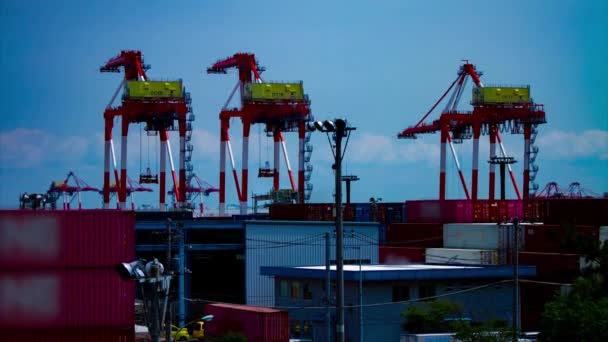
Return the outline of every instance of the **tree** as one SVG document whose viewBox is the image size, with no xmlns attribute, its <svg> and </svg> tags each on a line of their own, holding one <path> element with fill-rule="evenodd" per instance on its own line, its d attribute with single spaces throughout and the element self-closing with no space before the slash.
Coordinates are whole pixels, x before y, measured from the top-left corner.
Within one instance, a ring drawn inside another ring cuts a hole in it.
<svg viewBox="0 0 608 342">
<path fill-rule="evenodd" d="M 582 276 L 574 280 L 568 293 L 557 297 L 554 301 L 547 303 L 542 318 L 539 339 L 543 341 L 608 341 L 608 243 L 601 244 L 598 240 L 576 232 L 572 233 L 572 229 L 566 227 L 568 244 L 586 257 L 587 266 L 583 271 Z"/>
<path fill-rule="evenodd" d="M 512 327 L 509 327 L 506 321 L 492 320 L 481 324 L 479 324 L 463 321 L 454 324 L 454 330 L 456 333 L 455 337 L 458 341 L 465 342 L 507 342 L 512 340 L 513 335 L 513 331 Z"/>
<path fill-rule="evenodd" d="M 401 326 L 410 333 L 446 332 L 451 331 L 451 320 L 448 318 L 457 319 L 462 319 L 462 304 L 456 303 L 445 300 L 435 300 L 429 302 L 421 303 L 421 305 L 412 305 L 408 306 L 407 310 L 400 315 L 407 320 Z"/>
</svg>

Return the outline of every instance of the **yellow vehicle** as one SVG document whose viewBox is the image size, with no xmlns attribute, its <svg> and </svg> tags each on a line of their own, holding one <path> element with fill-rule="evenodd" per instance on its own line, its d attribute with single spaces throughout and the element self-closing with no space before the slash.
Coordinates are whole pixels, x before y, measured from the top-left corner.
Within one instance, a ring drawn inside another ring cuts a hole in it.
<svg viewBox="0 0 608 342">
<path fill-rule="evenodd" d="M 177 341 L 188 341 L 190 340 L 190 336 L 186 327 L 182 328 L 181 329 L 174 325 L 172 325 L 171 328 L 171 338 Z"/>
<path fill-rule="evenodd" d="M 205 336 L 204 331 L 204 324 L 206 324 L 202 321 L 199 321 L 194 324 L 194 327 L 192 331 L 192 338 L 198 339 L 199 340 L 203 340 Z"/>
</svg>

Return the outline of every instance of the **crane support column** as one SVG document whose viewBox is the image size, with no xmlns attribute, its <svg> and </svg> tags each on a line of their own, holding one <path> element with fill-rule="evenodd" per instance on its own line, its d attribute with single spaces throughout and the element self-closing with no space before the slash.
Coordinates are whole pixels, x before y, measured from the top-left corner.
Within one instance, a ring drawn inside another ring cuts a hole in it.
<svg viewBox="0 0 608 342">
<path fill-rule="evenodd" d="M 109 209 L 110 195 L 110 161 L 111 145 L 113 122 L 113 116 L 109 115 L 108 113 L 104 113 L 105 124 L 104 163 L 104 173 L 103 196 L 103 209 Z M 118 188 L 118 183 L 116 185 Z"/>
<path fill-rule="evenodd" d="M 274 159 L 273 182 L 273 189 L 278 192 L 280 185 L 280 180 L 279 176 L 280 168 L 280 130 L 277 128 L 275 128 L 273 133 L 274 143 Z"/>
<path fill-rule="evenodd" d="M 447 136 L 449 133 L 449 128 L 447 125 L 441 127 L 441 137 L 440 160 L 440 179 L 439 181 L 440 185 L 440 189 L 439 200 L 445 200 L 446 194 L 446 146 Z"/>
<path fill-rule="evenodd" d="M 167 141 L 167 136 L 166 132 L 163 127 L 160 131 L 160 165 L 159 188 L 160 196 L 159 205 L 160 211 L 165 211 L 166 209 L 165 192 L 166 194 L 166 160 L 167 144 L 166 139 Z"/>
<path fill-rule="evenodd" d="M 121 130 L 122 135 L 121 140 L 121 163 L 120 186 L 118 190 L 119 198 L 119 209 L 122 210 L 126 209 L 127 182 L 127 151 L 128 131 L 129 121 L 127 116 L 123 115 L 122 119 Z"/>
<path fill-rule="evenodd" d="M 251 122 L 247 120 L 243 120 L 243 136 L 242 159 L 242 186 L 240 200 L 240 215 L 247 215 L 247 205 L 248 183 L 248 161 L 249 143 L 249 139 L 251 124 Z"/>
<path fill-rule="evenodd" d="M 528 121 L 524 125 L 524 159 L 523 182 L 523 200 L 529 200 L 529 195 L 530 189 L 529 191 L 530 175 L 529 169 L 530 159 L 530 146 L 531 130 L 531 125 Z"/>
<path fill-rule="evenodd" d="M 299 156 L 298 175 L 298 183 L 299 203 L 304 203 L 304 182 L 305 184 L 304 171 L 305 135 L 306 134 L 305 123 L 302 119 L 298 125 L 299 147 L 299 153 L 298 158 Z"/>
<path fill-rule="evenodd" d="M 477 123 L 473 125 L 473 139 L 472 176 L 471 184 L 472 188 L 472 192 L 471 196 L 473 201 L 476 201 L 478 198 L 478 176 L 479 154 L 479 141 L 481 130 L 480 124 Z"/>
<path fill-rule="evenodd" d="M 225 216 L 225 190 L 226 176 L 225 172 L 226 156 L 226 147 L 228 138 L 228 134 L 229 120 L 224 118 L 221 119 L 220 156 L 220 166 L 219 189 L 219 216 Z"/>
<path fill-rule="evenodd" d="M 186 132 L 186 119 L 185 114 L 180 114 L 178 119 L 179 131 L 179 142 L 180 146 L 179 163 L 179 187 L 178 191 L 178 195 L 179 200 L 177 204 L 179 209 L 183 209 L 186 197 L 186 168 L 185 163 L 186 144 L 185 140 Z"/>
<path fill-rule="evenodd" d="M 496 138 L 497 126 L 494 124 L 490 124 L 490 130 L 489 134 L 490 142 L 490 161 L 496 156 Z M 491 201 L 495 199 L 495 164 L 490 164 L 489 179 L 489 200 Z"/>
</svg>

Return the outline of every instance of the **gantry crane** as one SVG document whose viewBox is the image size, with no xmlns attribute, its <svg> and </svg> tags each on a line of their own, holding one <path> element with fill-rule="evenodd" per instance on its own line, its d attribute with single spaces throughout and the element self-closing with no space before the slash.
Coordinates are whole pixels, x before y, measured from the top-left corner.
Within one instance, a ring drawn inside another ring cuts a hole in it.
<svg viewBox="0 0 608 342">
<path fill-rule="evenodd" d="M 104 179 L 103 197 L 104 208 L 109 208 L 110 194 L 110 155 L 113 161 L 115 182 L 118 186 L 118 197 L 120 209 L 125 209 L 127 194 L 127 144 L 128 128 L 130 123 L 145 123 L 147 132 L 158 132 L 160 136 L 160 177 L 159 181 L 160 211 L 166 210 L 165 200 L 166 190 L 165 170 L 166 158 L 166 152 L 168 154 L 174 188 L 178 189 L 176 196 L 179 208 L 183 207 L 183 200 L 185 196 L 186 172 L 186 151 L 192 152 L 192 145 L 186 145 L 187 131 L 191 130 L 191 122 L 194 115 L 186 116 L 191 112 L 189 95 L 183 87 L 181 81 L 149 81 L 145 71 L 150 68 L 143 63 L 141 51 L 122 51 L 118 56 L 111 59 L 100 68 L 100 72 L 120 72 L 120 68 L 124 68 L 124 78 L 104 112 L 105 128 Z M 174 120 L 178 120 L 180 143 L 179 166 L 179 185 L 176 176 L 168 135 L 168 131 L 174 130 Z M 116 160 L 112 138 L 113 118 L 122 117 L 121 128 L 121 170 L 119 178 L 116 164 Z M 111 107 L 121 89 L 124 89 L 121 106 Z"/>
<path fill-rule="evenodd" d="M 50 186 L 47 192 L 47 198 L 51 205 L 52 210 L 56 208 L 56 203 L 59 197 L 63 197 L 63 210 L 70 210 L 70 204 L 76 196 L 78 200 L 78 210 L 82 210 L 82 205 L 81 192 L 99 192 L 99 189 L 93 187 L 77 176 L 74 172 L 70 171 L 64 181 L 53 181 Z M 70 178 L 75 184 L 70 186 Z"/>
<path fill-rule="evenodd" d="M 234 68 L 238 69 L 239 79 L 220 113 L 221 130 L 219 196 L 220 205 L 219 214 L 224 216 L 225 210 L 225 172 L 226 150 L 228 150 L 238 197 L 239 197 L 241 214 L 246 214 L 247 208 L 248 182 L 248 152 L 250 128 L 252 124 L 264 124 L 268 133 L 273 135 L 274 141 L 274 168 L 270 170 L 264 170 L 263 176 L 271 176 L 273 180 L 273 191 L 279 191 L 279 174 L 280 152 L 282 148 L 292 190 L 298 192 L 301 203 L 305 197 L 305 147 L 306 131 L 305 122 L 310 121 L 310 102 L 307 95 L 303 93 L 302 82 L 296 83 L 276 83 L 262 82 L 260 74 L 261 70 L 258 65 L 254 54 L 246 53 L 238 53 L 232 56 L 217 62 L 206 70 L 211 74 L 226 74 L 228 69 Z M 240 118 L 243 125 L 242 172 L 240 187 L 228 132 L 231 118 Z M 298 186 L 296 190 L 283 135 L 283 132 L 297 130 L 299 134 L 299 157 Z M 241 97 L 241 107 L 228 109 L 228 105 L 238 89 Z"/>
<path fill-rule="evenodd" d="M 152 192 L 154 191 L 150 188 L 145 187 L 139 183 L 133 180 L 127 175 L 127 181 L 126 194 L 129 199 L 130 197 L 131 209 L 135 211 L 135 205 L 134 192 Z M 110 199 L 114 195 L 119 193 L 119 186 L 115 183 L 111 183 L 109 188 L 110 194 Z M 117 202 L 117 209 L 120 209 L 119 202 Z M 99 192 L 103 195 L 103 191 Z"/>
<path fill-rule="evenodd" d="M 186 194 L 185 207 L 189 209 L 195 209 L 195 202 L 198 197 L 199 201 L 199 205 L 200 215 L 202 216 L 204 212 L 203 197 L 208 197 L 212 193 L 219 192 L 219 189 L 205 181 L 201 180 L 196 174 L 192 174 L 188 180 L 186 184 Z M 172 188 L 168 193 L 173 199 L 174 205 L 176 205 L 175 191 Z"/>
<path fill-rule="evenodd" d="M 474 65 L 465 60 L 458 72 L 458 76 L 438 100 L 416 125 L 405 129 L 398 134 L 398 138 L 403 139 L 415 138 L 419 134 L 441 132 L 440 169 L 440 182 L 439 196 L 440 200 L 444 200 L 446 195 L 446 144 L 449 144 L 458 170 L 461 183 L 467 199 L 478 200 L 479 139 L 481 134 L 488 134 L 490 139 L 490 159 L 494 158 L 496 154 L 496 141 L 498 141 L 503 157 L 508 157 L 499 132 L 520 133 L 522 126 L 525 141 L 523 183 L 523 198 L 528 200 L 530 192 L 530 165 L 539 149 L 531 145 L 531 137 L 537 125 L 546 122 L 544 109 L 543 105 L 533 103 L 529 95 L 529 87 L 484 87 Z M 470 196 L 453 144 L 473 137 L 473 160 L 471 180 L 471 192 Z M 468 77 L 472 78 L 475 85 L 473 89 L 473 111 L 458 111 L 457 107 L 465 88 Z M 424 122 L 434 109 L 439 105 L 452 89 L 454 89 L 443 111 L 438 119 L 429 124 Z M 495 165 L 491 163 L 489 178 L 489 199 L 494 201 L 495 193 Z M 512 170 L 509 165 L 509 171 L 518 199 L 522 199 Z M 533 167 L 533 173 L 537 171 L 538 167 Z"/>
<path fill-rule="evenodd" d="M 555 182 L 549 182 L 538 194 L 536 197 L 539 198 L 564 199 L 598 198 L 599 197 L 596 193 L 584 187 L 578 182 L 574 182 L 570 183 L 566 189 L 562 188 Z"/>
</svg>

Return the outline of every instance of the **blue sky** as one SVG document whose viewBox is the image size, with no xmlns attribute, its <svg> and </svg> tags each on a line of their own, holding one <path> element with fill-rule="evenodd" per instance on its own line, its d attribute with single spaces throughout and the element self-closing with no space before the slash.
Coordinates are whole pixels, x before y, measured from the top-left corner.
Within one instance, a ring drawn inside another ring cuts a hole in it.
<svg viewBox="0 0 608 342">
<path fill-rule="evenodd" d="M 16 207 L 19 192 L 44 192 L 52 180 L 63 178 L 71 169 L 93 186 L 101 187 L 103 170 L 103 127 L 102 112 L 122 77 L 117 74 L 99 74 L 98 67 L 124 49 L 140 49 L 151 68 L 147 75 L 153 79 L 181 78 L 192 97 L 195 115 L 193 164 L 199 177 L 213 184 L 218 184 L 219 112 L 237 78 L 237 74 L 208 75 L 202 71 L 215 61 L 238 52 L 253 52 L 267 71 L 262 75 L 265 80 L 303 80 L 317 120 L 345 116 L 356 128 L 346 155 L 347 172 L 359 175 L 361 180 L 352 187 L 354 201 L 366 201 L 371 195 L 389 201 L 438 198 L 439 135 L 429 135 L 415 141 L 395 139 L 398 131 L 416 123 L 453 80 L 462 59 L 469 59 L 482 71 L 485 84 L 530 84 L 534 101 L 544 104 L 549 124 L 541 126 L 537 141 L 540 147 L 538 183 L 542 186 L 552 180 L 564 186 L 576 180 L 597 193 L 608 191 L 608 71 L 608 3 L 604 1 L 511 1 L 507 2 L 457 1 L 305 1 L 179 1 L 4 1 L 0 2 L 0 65 L 3 120 L 0 129 L 0 208 Z M 331 201 L 333 194 L 330 150 L 325 136 L 313 136 L 313 202 Z M 258 127 L 252 129 L 250 172 L 272 157 L 271 142 L 257 138 Z M 146 152 L 139 158 L 139 127 L 131 126 L 129 173 L 137 179 L 140 163 L 148 165 Z M 521 186 L 523 136 L 504 136 L 506 149 L 520 161 L 514 168 Z M 463 198 L 453 161 L 448 160 L 448 197 Z M 487 197 L 487 138 L 482 141 L 480 193 Z M 471 168 L 471 143 L 456 146 L 467 178 Z M 269 180 L 250 177 L 251 191 L 261 193 L 271 189 Z M 297 169 L 297 136 L 286 134 L 292 166 Z M 231 127 L 233 146 L 240 162 L 240 123 L 236 120 Z M 237 203 L 232 180 L 227 181 L 227 203 Z M 102 198 L 88 193 L 85 197 L 89 207 L 98 207 Z M 156 203 L 157 197 L 138 195 L 137 204 Z M 469 109 L 470 87 L 461 101 L 460 109 Z M 144 139 L 142 150 L 157 147 L 155 141 Z M 208 206 L 217 206 L 217 194 L 205 200 Z M 177 146 L 177 135 L 172 135 L 174 151 Z"/>
</svg>

